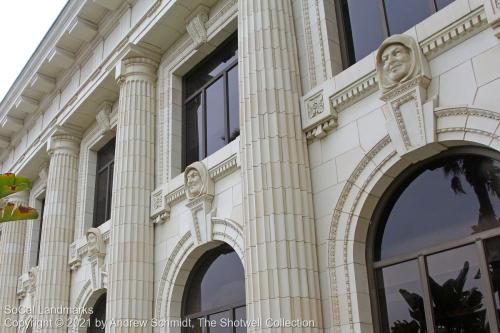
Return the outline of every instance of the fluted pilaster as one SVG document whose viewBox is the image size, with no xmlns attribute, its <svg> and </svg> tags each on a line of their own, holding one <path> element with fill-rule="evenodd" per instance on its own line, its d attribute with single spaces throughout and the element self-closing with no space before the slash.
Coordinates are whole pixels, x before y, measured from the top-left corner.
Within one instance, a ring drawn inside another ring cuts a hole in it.
<svg viewBox="0 0 500 333">
<path fill-rule="evenodd" d="M 121 84 L 118 114 L 114 177 L 111 240 L 112 244 L 109 265 L 108 290 L 106 315 L 108 319 L 151 319 L 153 315 L 153 227 L 149 217 L 149 198 L 154 185 L 155 86 L 157 63 L 145 58 L 130 58 L 123 61 L 123 73 L 120 79 Z M 109 332 L 150 332 L 152 328 L 108 327 Z"/>
<path fill-rule="evenodd" d="M 0 327 L 2 327 L 2 332 L 9 333 L 13 333 L 17 332 L 17 328 L 12 325 L 8 325 L 8 321 L 18 319 L 18 314 L 8 314 L 7 307 L 17 307 L 19 304 L 16 293 L 18 277 L 22 274 L 22 269 L 24 249 L 24 244 L 26 229 L 26 221 L 13 221 L 2 224 L 2 233 L 0 237 Z M 28 192 L 24 191 L 8 197 L 8 201 L 26 206 L 28 205 Z"/>
<path fill-rule="evenodd" d="M 38 271 L 36 281 L 36 301 L 42 311 L 46 309 L 53 309 L 59 307 L 67 308 L 69 304 L 70 278 L 70 270 L 68 264 L 68 254 L 69 246 L 73 239 L 77 188 L 78 166 L 78 154 L 80 143 L 79 138 L 64 134 L 54 134 L 50 140 L 48 150 L 50 157 L 50 163 L 47 181 L 47 188 L 45 202 Z M 67 332 L 67 327 L 56 327 L 56 325 L 45 325 L 41 327 L 34 327 L 34 332 L 48 332 L 52 333 Z M 38 314 L 38 319 L 54 322 L 61 319 L 65 320 L 68 316 L 53 314 Z"/>
<path fill-rule="evenodd" d="M 321 330 L 322 324 L 317 255 L 309 169 L 306 140 L 301 128 L 299 103 L 300 89 L 297 52 L 290 0 L 276 0 L 270 1 L 247 0 L 239 2 L 238 14 L 239 26 L 240 110 L 242 160 L 246 251 L 247 313 L 249 319 L 287 319 L 312 320 L 317 328 L 303 328 L 263 327 L 249 330 L 281 332 L 316 332 Z"/>
</svg>

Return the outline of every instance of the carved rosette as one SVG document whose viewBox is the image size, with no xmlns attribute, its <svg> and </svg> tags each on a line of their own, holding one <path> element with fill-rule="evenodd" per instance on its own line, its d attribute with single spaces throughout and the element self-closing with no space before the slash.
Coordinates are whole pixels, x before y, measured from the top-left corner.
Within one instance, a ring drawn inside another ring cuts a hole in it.
<svg viewBox="0 0 500 333">
<path fill-rule="evenodd" d="M 184 183 L 185 191 L 188 202 L 186 205 L 191 211 L 193 219 L 193 222 L 191 227 L 192 233 L 198 243 L 209 241 L 211 238 L 212 233 L 211 226 L 211 217 L 216 213 L 212 206 L 214 195 L 214 183 L 209 174 L 207 167 L 201 162 L 195 162 L 187 167 L 186 168 L 184 174 Z"/>
<path fill-rule="evenodd" d="M 387 121 L 386 125 L 391 138 L 395 144 L 399 154 L 403 155 L 427 144 L 435 141 L 435 121 L 433 112 L 435 97 L 427 102 L 427 88 L 431 79 L 429 67 L 426 59 L 416 41 L 411 37 L 403 35 L 393 35 L 385 40 L 377 51 L 376 60 L 376 65 L 379 88 L 382 93 L 381 98 L 385 103 L 383 110 Z"/>
<path fill-rule="evenodd" d="M 158 224 L 164 223 L 169 220 L 170 216 L 170 205 L 167 205 L 165 201 L 165 197 L 163 193 L 163 189 L 161 188 L 151 193 L 151 218 L 153 219 L 153 223 Z"/>
<path fill-rule="evenodd" d="M 322 138 L 326 136 L 328 131 L 336 127 L 337 127 L 337 119 L 338 117 L 336 109 L 331 106 L 329 102 L 325 103 L 323 89 L 310 97 L 306 97 L 303 102 L 302 115 L 302 126 L 306 134 L 307 139 Z M 330 107 L 325 108 L 325 104 Z"/>
</svg>

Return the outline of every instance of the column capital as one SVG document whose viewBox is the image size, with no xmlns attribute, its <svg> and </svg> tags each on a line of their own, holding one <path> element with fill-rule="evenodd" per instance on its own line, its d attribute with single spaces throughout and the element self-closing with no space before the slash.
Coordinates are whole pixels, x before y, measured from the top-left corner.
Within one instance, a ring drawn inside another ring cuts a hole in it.
<svg viewBox="0 0 500 333">
<path fill-rule="evenodd" d="M 77 155 L 79 151 L 81 138 L 77 136 L 69 134 L 64 134 L 56 133 L 51 136 L 48 142 L 47 146 L 47 150 L 48 154 L 52 156 L 55 153 L 60 152 L 64 152 L 72 154 Z"/>
<path fill-rule="evenodd" d="M 122 83 L 129 79 L 135 79 L 140 78 L 155 81 L 157 76 L 156 73 L 158 66 L 158 62 L 146 57 L 132 57 L 121 60 L 121 65 L 119 69 L 118 82 Z"/>
</svg>

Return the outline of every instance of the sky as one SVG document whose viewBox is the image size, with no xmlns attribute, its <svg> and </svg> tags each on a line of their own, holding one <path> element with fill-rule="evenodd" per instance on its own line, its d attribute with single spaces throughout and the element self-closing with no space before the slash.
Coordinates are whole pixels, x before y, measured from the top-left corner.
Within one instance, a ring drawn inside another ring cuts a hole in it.
<svg viewBox="0 0 500 333">
<path fill-rule="evenodd" d="M 0 47 L 0 101 L 2 100 L 47 32 L 68 0 L 9 0 L 0 2 L 0 39 L 2 43 Z"/>
</svg>

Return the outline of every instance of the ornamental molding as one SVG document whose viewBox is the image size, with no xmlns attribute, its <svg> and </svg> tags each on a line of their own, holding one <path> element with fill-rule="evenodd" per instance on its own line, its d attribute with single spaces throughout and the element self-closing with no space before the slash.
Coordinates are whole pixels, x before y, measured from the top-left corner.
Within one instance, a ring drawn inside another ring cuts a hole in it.
<svg viewBox="0 0 500 333">
<path fill-rule="evenodd" d="M 174 181 L 178 178 L 153 191 L 151 195 L 151 211 L 150 215 L 154 223 L 157 224 L 167 222 L 170 218 L 171 207 L 181 201 L 190 198 L 186 193 L 186 189 L 185 180 L 181 183 Z M 209 196 L 213 196 L 213 190 L 209 188 L 214 185 L 208 185 L 210 181 L 212 183 L 231 174 L 240 168 L 239 153 L 233 153 L 227 158 L 207 169 L 207 187 L 208 191 L 201 193 Z M 207 213 L 212 209 L 208 209 Z M 202 164 L 202 162 L 196 162 Z"/>
<path fill-rule="evenodd" d="M 96 122 L 99 129 L 99 132 L 101 136 L 103 136 L 111 132 L 112 127 L 111 124 L 111 115 L 112 111 L 113 103 L 109 102 L 110 101 L 105 101 L 99 106 L 99 110 L 96 116 Z"/>
<path fill-rule="evenodd" d="M 380 99 L 386 103 L 382 108 L 385 116 L 387 130 L 400 156 L 404 155 L 423 146 L 436 141 L 436 121 L 434 113 L 437 97 L 427 101 L 427 88 L 430 83 L 431 73 L 426 59 L 416 42 L 412 37 L 404 35 L 394 35 L 383 41 L 376 54 L 376 65 L 379 88 L 382 92 Z"/>
<path fill-rule="evenodd" d="M 486 6 L 480 7 L 454 23 L 428 37 L 419 43 L 424 55 L 430 60 L 460 43 L 471 36 L 480 32 L 487 28 L 487 12 L 485 12 Z M 492 0 L 484 0 L 487 1 L 494 1 Z"/>
<path fill-rule="evenodd" d="M 353 260 L 356 252 L 364 254 L 361 246 L 366 238 L 371 217 L 378 200 L 376 193 L 381 193 L 390 183 L 405 167 L 422 159 L 437 154 L 445 148 L 439 140 L 427 146 L 417 154 L 402 158 L 398 153 L 395 145 L 390 136 L 386 135 L 359 161 L 343 187 L 336 205 L 333 211 L 328 238 L 328 274 L 330 278 L 330 294 L 333 322 L 340 323 L 342 318 L 351 324 L 360 315 L 355 312 L 362 311 L 355 302 L 357 292 L 367 287 L 366 281 L 358 275 L 363 276 L 362 270 L 358 271 L 352 270 Z M 492 139 L 494 138 L 496 127 L 489 131 L 460 127 L 456 128 L 447 126 L 455 123 L 458 117 L 464 117 L 464 127 L 467 123 L 466 116 L 484 117 L 490 120 L 492 124 L 497 124 L 500 119 L 500 113 L 490 110 L 479 109 L 475 107 L 458 106 L 452 107 L 435 108 L 434 112 L 437 119 L 448 118 L 454 122 L 444 121 L 436 128 L 436 132 L 458 132 L 456 136 L 463 139 L 468 131 L 480 134 L 483 138 L 477 136 L 471 137 L 471 141 L 480 144 L 487 142 L 493 147 Z M 355 261 L 357 265 L 365 265 Z"/>
<path fill-rule="evenodd" d="M 207 42 L 207 31 L 206 24 L 209 18 L 209 7 L 200 4 L 186 20 L 186 29 L 194 44 L 194 49 L 196 50 L 200 47 Z"/>
<path fill-rule="evenodd" d="M 494 33 L 495 36 L 500 39 L 500 0 L 484 0 L 484 6 L 486 14 L 486 18 L 489 25 L 492 29 Z"/>
<path fill-rule="evenodd" d="M 211 27 L 220 19 L 225 15 L 228 13 L 232 14 L 233 13 L 237 13 L 237 8 L 238 0 L 228 0 L 222 7 L 218 12 L 209 17 L 208 21 L 204 24 L 207 28 L 207 30 Z"/>
<path fill-rule="evenodd" d="M 106 255 L 106 244 L 109 243 L 110 235 L 110 221 L 108 221 L 102 225 L 104 230 L 97 228 L 91 228 L 86 232 L 86 236 L 79 239 L 71 244 L 69 248 L 69 260 L 68 264 L 71 271 L 75 271 L 80 268 L 85 257 L 91 263 L 94 261 L 99 261 L 100 266 L 102 266 Z M 90 234 L 95 235 L 95 243 L 93 238 L 89 241 Z"/>
<path fill-rule="evenodd" d="M 328 115 L 323 118 L 318 117 L 313 121 L 309 121 L 305 110 L 307 110 L 306 104 L 312 100 L 317 93 L 317 87 L 302 97 L 302 126 L 308 140 L 311 141 L 326 136 L 333 129 L 337 126 L 336 119 L 339 113 L 347 108 L 379 90 L 377 74 L 375 68 L 344 86 L 339 89 L 335 87 L 335 77 L 322 84 L 319 88 L 323 90 L 324 100 L 328 99 L 328 103 L 323 102 L 325 106 L 329 105 Z M 487 15 L 488 5 L 479 7 L 460 19 L 440 30 L 418 43 L 421 51 L 427 60 L 431 60 L 440 54 L 462 42 L 466 39 L 482 31 L 488 27 Z M 485 3 L 489 1 L 490 5 L 499 0 L 485 0 Z M 497 14 L 500 10 L 495 11 Z"/>
<path fill-rule="evenodd" d="M 28 295 L 30 295 L 33 305 L 33 300 L 35 295 L 37 282 L 38 267 L 31 267 L 29 271 L 23 274 L 18 278 L 17 287 L 17 295 L 18 299 L 24 299 Z"/>
<path fill-rule="evenodd" d="M 186 276 L 178 273 L 182 270 L 189 270 L 191 267 L 182 266 L 194 262 L 200 257 L 203 252 L 194 250 L 201 248 L 196 246 L 195 236 L 192 234 L 192 230 L 188 230 L 180 239 L 169 254 L 159 282 L 156 296 L 154 313 L 156 318 L 161 318 L 172 319 L 177 316 L 176 309 L 170 305 L 182 301 L 178 298 L 182 297 L 182 287 L 184 285 Z M 242 225 L 235 221 L 229 219 L 212 216 L 209 222 L 212 235 L 208 238 L 213 241 L 224 242 L 230 245 L 236 252 L 244 263 L 244 234 Z M 204 244 L 211 244 L 212 247 L 218 243 L 208 241 Z M 186 260 L 187 257 L 194 260 Z M 180 290 L 181 292 L 175 292 Z"/>
<path fill-rule="evenodd" d="M 326 136 L 329 131 L 337 127 L 338 114 L 345 109 L 365 97 L 371 94 L 377 90 L 377 80 L 374 70 L 341 90 L 328 94 L 326 86 L 332 84 L 327 82 L 324 89 L 317 93 L 315 93 L 310 97 L 306 96 L 303 100 L 302 115 L 302 125 L 308 140 L 320 139 Z"/>
</svg>

